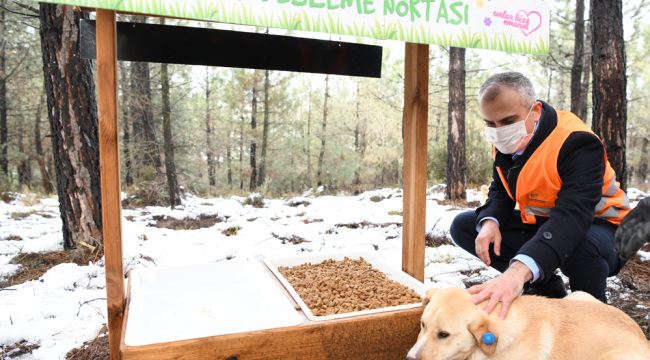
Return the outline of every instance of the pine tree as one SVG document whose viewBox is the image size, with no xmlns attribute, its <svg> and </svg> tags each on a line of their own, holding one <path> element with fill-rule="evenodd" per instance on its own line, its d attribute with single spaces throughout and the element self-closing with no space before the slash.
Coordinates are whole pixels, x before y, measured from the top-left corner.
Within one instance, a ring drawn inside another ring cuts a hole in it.
<svg viewBox="0 0 650 360">
<path fill-rule="evenodd" d="M 465 137 L 465 78 L 466 74 L 465 67 L 465 54 L 466 50 L 462 48 L 451 47 L 449 54 L 449 97 L 448 120 L 448 138 L 447 145 L 448 149 L 447 170 L 447 181 L 446 194 L 447 198 L 453 200 L 466 199 L 466 160 Z"/>
<path fill-rule="evenodd" d="M 626 91 L 627 87 L 625 42 L 623 36 L 623 13 L 621 0 L 591 0 L 592 45 L 593 97 L 593 116 L 592 129 L 601 139 L 604 143 L 608 159 L 614 169 L 621 188 L 625 190 L 627 186 L 626 145 L 627 131 L 627 108 Z"/>
<path fill-rule="evenodd" d="M 318 181 L 317 185 L 320 186 L 322 185 L 322 177 L 324 156 L 325 152 L 326 140 L 326 131 L 327 121 L 328 109 L 327 105 L 329 96 L 329 75 L 326 75 L 325 80 L 325 91 L 324 98 L 323 117 L 321 139 L 321 147 L 319 155 L 318 163 L 317 176 Z"/>
<path fill-rule="evenodd" d="M 581 104 L 581 91 L 582 89 L 581 78 L 583 74 L 584 37 L 584 0 L 576 0 L 575 20 L 574 29 L 574 46 L 573 65 L 571 71 L 571 111 L 575 114 L 580 114 Z"/>
<path fill-rule="evenodd" d="M 88 244 L 96 246 L 103 243 L 102 227 L 102 209 L 100 175 L 98 120 L 91 61 L 72 55 L 79 54 L 79 20 L 88 18 L 87 13 L 75 12 L 72 6 L 40 3 L 40 29 L 44 76 L 45 91 L 47 95 L 48 113 L 52 138 L 60 212 L 63 224 L 64 248 L 69 249 L 75 247 L 82 241 Z"/>
</svg>

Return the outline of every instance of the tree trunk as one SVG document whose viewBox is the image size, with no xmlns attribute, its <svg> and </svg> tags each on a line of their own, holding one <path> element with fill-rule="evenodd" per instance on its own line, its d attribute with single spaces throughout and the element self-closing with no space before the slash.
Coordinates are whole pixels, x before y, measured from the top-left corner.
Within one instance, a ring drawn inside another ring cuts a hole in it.
<svg viewBox="0 0 650 360">
<path fill-rule="evenodd" d="M 121 77 L 122 99 L 122 107 L 123 115 L 121 121 L 123 129 L 124 166 L 126 171 L 125 178 L 125 182 L 126 186 L 131 186 L 133 183 L 133 178 L 131 172 L 132 163 L 131 165 L 130 139 L 129 103 L 129 86 L 127 76 L 127 71 L 124 62 L 118 62 Z"/>
<path fill-rule="evenodd" d="M 165 166 L 170 199 L 170 206 L 172 210 L 177 206 L 181 204 L 180 199 L 180 195 L 175 168 L 173 143 L 171 123 L 171 108 L 169 96 L 170 90 L 168 70 L 168 64 L 161 64 L 162 105 L 164 141 Z M 165 18 L 161 18 L 160 21 L 161 25 L 164 25 Z"/>
<path fill-rule="evenodd" d="M 312 97 L 312 89 L 310 83 L 309 98 L 308 114 L 307 135 L 307 168 L 306 181 L 307 185 L 311 188 L 311 177 L 310 179 L 311 171 L 311 144 L 310 127 L 311 119 Z"/>
<path fill-rule="evenodd" d="M 142 62 L 133 62 L 131 66 L 131 73 L 132 77 L 131 82 L 133 100 L 131 104 L 134 109 L 133 121 L 138 123 L 142 130 L 143 150 L 143 155 L 142 162 L 144 166 L 153 166 L 159 176 L 162 174 L 162 163 L 159 151 L 156 142 L 156 133 L 153 112 L 153 105 L 151 91 L 151 84 L 149 64 Z M 138 23 L 146 23 L 146 16 L 133 16 L 133 22 Z"/>
<path fill-rule="evenodd" d="M 240 138 L 239 159 L 239 164 L 240 186 L 240 190 L 243 190 L 243 164 L 244 142 L 244 118 L 245 117 L 241 116 L 240 123 Z"/>
<path fill-rule="evenodd" d="M 440 107 L 438 107 L 437 122 L 437 124 L 435 136 L 435 141 L 437 142 L 439 138 L 439 130 L 441 127 L 441 120 L 442 108 Z"/>
<path fill-rule="evenodd" d="M 21 158 L 20 163 L 18 169 L 18 175 L 20 185 L 25 185 L 29 188 L 31 188 L 31 167 L 30 160 L 28 156 L 25 152 L 24 141 L 24 128 L 21 121 L 21 124 L 19 125 L 18 138 L 18 149 L 21 154 Z"/>
<path fill-rule="evenodd" d="M 41 136 L 41 110 L 43 106 L 44 102 L 44 94 L 42 94 L 37 109 L 35 119 L 34 135 L 36 155 L 36 160 L 38 163 L 42 178 L 43 186 L 44 189 L 47 194 L 51 194 L 53 190 L 53 186 L 51 178 L 45 164 L 45 157 L 43 152 Z"/>
<path fill-rule="evenodd" d="M 593 118 L 592 129 L 603 141 L 609 161 L 616 173 L 621 189 L 625 190 L 627 186 L 626 147 L 626 129 L 627 117 L 626 94 L 626 55 L 623 34 L 622 0 L 613 1 L 591 0 L 591 5 L 592 45 L 593 91 L 592 97 L 593 109 L 592 114 Z"/>
<path fill-rule="evenodd" d="M 56 177 L 56 170 L 54 164 L 53 151 L 49 151 L 45 153 L 45 161 L 46 169 L 50 178 L 53 188 L 54 190 L 55 184 L 57 184 L 58 183 Z"/>
<path fill-rule="evenodd" d="M 321 146 L 318 163 L 317 176 L 318 181 L 317 185 L 320 186 L 322 185 L 322 181 L 321 177 L 323 169 L 323 164 L 324 156 L 326 141 L 326 135 L 327 113 L 327 103 L 329 95 L 329 90 L 328 85 L 329 75 L 326 75 L 325 82 L 326 87 L 325 88 L 324 104 L 323 117 L 322 129 L 321 140 Z"/>
<path fill-rule="evenodd" d="M 293 170 L 294 166 L 294 150 L 292 146 L 291 151 L 291 167 Z M 291 191 L 293 194 L 294 190 L 294 177 L 291 177 Z"/>
<path fill-rule="evenodd" d="M 257 84 L 256 80 L 257 76 L 257 71 L 255 70 L 253 78 L 252 100 L 251 123 L 251 137 L 250 156 L 251 176 L 249 188 L 250 191 L 254 191 L 257 185 L 257 178 L 256 155 L 256 150 L 257 146 L 256 141 L 256 131 L 257 123 L 256 125 L 257 103 Z M 261 168 L 260 171 L 264 171 Z"/>
<path fill-rule="evenodd" d="M 580 111 L 578 117 L 586 123 L 588 122 L 588 104 L 589 88 L 591 76 L 591 66 L 592 56 L 591 45 L 592 37 L 591 22 L 587 27 L 587 31 L 585 43 L 585 49 L 583 59 L 584 62 L 581 88 L 580 105 Z"/>
<path fill-rule="evenodd" d="M 7 116 L 6 82 L 6 33 L 5 11 L 0 8 L 0 18 L 1 22 L 0 27 L 1 44 L 0 45 L 0 169 L 6 177 L 8 174 L 8 160 L 7 155 L 8 139 Z"/>
<path fill-rule="evenodd" d="M 466 75 L 465 66 L 465 48 L 450 47 L 449 84 L 448 127 L 448 140 L 447 179 L 446 195 L 448 199 L 455 200 L 466 199 L 466 159 L 465 136 L 465 79 Z"/>
<path fill-rule="evenodd" d="M 576 0 L 575 20 L 574 29 L 574 50 L 573 65 L 571 71 L 571 85 L 570 89 L 571 93 L 571 112 L 575 114 L 580 114 L 581 88 L 581 78 L 583 70 L 584 38 L 584 0 Z"/>
<path fill-rule="evenodd" d="M 207 152 L 206 151 L 208 170 L 209 186 L 216 186 L 215 162 L 214 155 L 212 147 L 212 129 L 210 101 L 211 92 L 211 88 L 209 68 L 206 68 L 206 87 L 205 91 L 206 101 L 206 113 L 205 117 L 206 135 L 206 146 Z"/>
<path fill-rule="evenodd" d="M 140 178 L 140 172 L 136 169 L 139 169 L 142 162 L 141 155 L 141 149 L 144 142 L 142 127 L 142 120 L 141 113 L 138 107 L 139 101 L 137 93 L 139 84 L 137 77 L 137 74 L 140 70 L 141 65 L 135 62 L 131 62 L 130 69 L 130 84 L 129 117 L 132 130 L 130 135 L 132 168 L 135 170 L 134 174 L 136 178 Z"/>
<path fill-rule="evenodd" d="M 648 175 L 650 169 L 649 165 L 650 161 L 650 157 L 646 155 L 650 150 L 650 138 L 645 137 L 641 140 L 643 144 L 641 147 L 641 154 L 643 154 L 640 159 L 640 162 L 637 168 L 636 175 L 636 187 L 642 188 Z"/>
<path fill-rule="evenodd" d="M 355 170 L 355 183 L 358 187 L 360 184 L 360 177 L 361 157 L 359 137 L 360 135 L 360 119 L 359 115 L 360 97 L 360 80 L 357 80 L 357 90 L 356 113 L 356 123 L 354 132 L 355 144 L 355 150 L 357 154 L 358 158 L 358 164 Z"/>
<path fill-rule="evenodd" d="M 549 77 L 548 84 L 547 99 L 547 103 L 551 104 L 551 92 L 552 82 L 553 70 L 551 69 L 549 69 Z"/>
<path fill-rule="evenodd" d="M 264 87 L 265 97 L 265 107 L 263 129 L 262 150 L 260 162 L 260 169 L 258 182 L 258 186 L 260 186 L 264 183 L 266 174 L 266 158 L 268 142 L 270 106 L 269 98 L 269 94 L 270 88 L 269 81 L 270 71 L 266 69 L 265 76 L 265 83 Z"/>
<path fill-rule="evenodd" d="M 74 11 L 72 6 L 40 3 L 40 31 L 44 73 L 44 87 L 47 95 L 48 113 L 50 124 L 60 210 L 63 226 L 64 249 L 71 249 L 82 241 L 88 244 L 97 246 L 103 243 L 102 226 L 102 207 L 100 175 L 98 120 L 91 61 L 79 59 L 78 25 L 80 18 L 89 19 L 88 14 Z"/>
<path fill-rule="evenodd" d="M 565 78 L 561 76 L 560 76 L 558 80 L 559 84 L 558 89 L 557 99 L 555 104 L 554 104 L 557 108 L 558 109 L 565 109 L 565 104 L 564 106 L 565 98 L 565 94 L 564 90 Z"/>
<path fill-rule="evenodd" d="M 231 147 L 230 142 L 231 134 L 229 130 L 228 135 L 228 137 L 226 145 L 226 151 L 227 171 L 227 179 L 229 187 L 232 188 L 233 181 L 232 180 L 232 174 L 231 153 Z"/>
</svg>

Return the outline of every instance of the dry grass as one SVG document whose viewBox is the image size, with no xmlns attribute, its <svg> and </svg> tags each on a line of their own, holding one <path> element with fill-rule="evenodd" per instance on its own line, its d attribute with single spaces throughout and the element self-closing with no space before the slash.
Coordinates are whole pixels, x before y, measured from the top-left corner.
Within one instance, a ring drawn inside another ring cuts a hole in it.
<svg viewBox="0 0 650 360">
<path fill-rule="evenodd" d="M 443 200 L 436 200 L 438 199 L 434 200 L 440 205 L 447 206 L 452 206 L 456 208 L 473 208 L 481 206 L 481 202 L 479 201 L 467 202 L 467 201 L 463 199 L 457 200 L 451 200 L 447 199 Z"/>
<path fill-rule="evenodd" d="M 389 210 L 388 215 L 392 215 L 403 216 L 403 212 L 401 211 L 390 211 Z"/>
<path fill-rule="evenodd" d="M 16 199 L 14 195 L 13 197 L 13 194 L 7 191 L 4 191 L 0 192 L 0 200 L 4 201 L 5 203 L 9 203 L 15 200 Z"/>
<path fill-rule="evenodd" d="M 222 222 L 226 219 L 217 215 L 208 215 L 202 214 L 197 218 L 191 218 L 187 217 L 183 219 L 178 219 L 166 216 L 154 216 L 152 220 L 156 220 L 156 228 L 165 228 L 175 230 L 193 230 L 211 227 L 218 223 Z"/>
<path fill-rule="evenodd" d="M 223 234 L 227 236 L 233 236 L 238 235 L 238 231 L 242 229 L 242 227 L 238 226 L 232 226 L 228 228 L 223 230 L 222 233 Z"/>
<path fill-rule="evenodd" d="M 307 219 L 303 220 L 303 223 L 307 224 L 312 223 L 322 222 L 325 220 L 321 219 Z"/>
<path fill-rule="evenodd" d="M 258 196 L 252 197 L 248 196 L 245 200 L 240 202 L 243 205 L 252 205 L 252 207 L 257 208 L 263 208 L 264 206 L 264 199 L 262 196 Z"/>
<path fill-rule="evenodd" d="M 610 295 L 608 299 L 610 304 L 620 309 L 637 322 L 646 337 L 650 340 L 650 321 L 647 316 L 650 306 L 650 261 L 641 261 L 638 255 L 634 258 L 630 259 L 625 266 L 617 276 L 621 284 L 621 289 L 616 289 L 608 288 Z M 620 294 L 628 294 L 623 296 Z"/>
<path fill-rule="evenodd" d="M 70 350 L 66 355 L 66 360 L 106 360 L 110 359 L 108 332 L 106 326 L 104 326 L 97 337 L 91 341 L 84 342 L 84 344 L 78 348 Z"/>
<path fill-rule="evenodd" d="M 395 222 L 376 224 L 378 223 L 362 222 L 360 223 L 336 224 L 336 227 L 346 227 L 352 229 L 357 229 L 361 227 L 380 227 L 384 228 L 393 225 L 400 227 L 402 226 L 402 223 Z"/>
<path fill-rule="evenodd" d="M 122 207 L 125 209 L 131 209 L 142 208 L 148 206 L 161 206 L 165 207 L 170 205 L 169 197 L 162 196 L 166 189 L 166 183 L 153 181 L 145 185 L 144 189 L 128 197 L 122 201 Z"/>
<path fill-rule="evenodd" d="M 283 237 L 278 235 L 272 232 L 272 236 L 278 239 L 282 240 L 282 244 L 286 244 L 288 242 L 294 244 L 298 244 L 308 242 L 311 242 L 301 237 L 294 235 L 290 237 Z"/>
<path fill-rule="evenodd" d="M 37 212 L 33 210 L 29 212 L 12 212 L 11 214 L 11 218 L 14 220 L 19 220 L 24 219 L 30 216 L 31 215 L 36 213 Z"/>
<path fill-rule="evenodd" d="M 379 223 L 373 223 L 364 221 L 359 223 L 340 223 L 335 225 L 335 228 L 327 230 L 325 234 L 333 234 L 338 233 L 336 229 L 341 227 L 345 227 L 351 229 L 355 229 L 367 227 L 368 228 L 372 228 L 379 227 L 384 228 L 392 225 L 396 225 L 398 227 L 402 227 L 402 222 Z"/>
<path fill-rule="evenodd" d="M 442 245 L 455 245 L 448 237 L 448 231 L 445 231 L 441 234 L 437 234 L 435 235 L 429 232 L 425 234 L 425 242 L 426 246 L 431 247 L 438 247 Z"/>
<path fill-rule="evenodd" d="M 9 235 L 3 238 L 0 238 L 0 241 L 21 241 L 23 240 L 21 236 L 17 235 Z"/>
<path fill-rule="evenodd" d="M 467 276 L 467 279 L 462 280 L 467 288 L 477 285 L 482 284 L 491 278 L 489 277 L 480 275 L 480 272 L 488 268 L 482 267 L 478 267 L 480 268 L 476 268 L 468 270 L 462 270 L 459 272 L 463 275 Z"/>
<path fill-rule="evenodd" d="M 0 288 L 5 288 L 21 284 L 25 282 L 38 279 L 51 268 L 62 263 L 75 263 L 81 266 L 88 265 L 89 261 L 97 262 L 102 259 L 103 253 L 101 247 L 94 254 L 84 249 L 79 249 L 68 252 L 60 251 L 55 251 L 40 253 L 19 253 L 10 260 L 9 264 L 21 265 L 21 267 L 12 275 L 0 280 Z"/>
<path fill-rule="evenodd" d="M 0 359 L 12 359 L 24 355 L 32 353 L 32 351 L 38 349 L 41 345 L 38 343 L 33 344 L 26 341 L 25 339 L 21 341 L 10 345 L 2 346 L 0 349 Z"/>
<path fill-rule="evenodd" d="M 292 200 L 286 205 L 293 207 L 297 207 L 301 205 L 303 205 L 306 207 L 310 205 L 310 202 L 305 200 L 295 200 L 297 201 Z"/>
</svg>

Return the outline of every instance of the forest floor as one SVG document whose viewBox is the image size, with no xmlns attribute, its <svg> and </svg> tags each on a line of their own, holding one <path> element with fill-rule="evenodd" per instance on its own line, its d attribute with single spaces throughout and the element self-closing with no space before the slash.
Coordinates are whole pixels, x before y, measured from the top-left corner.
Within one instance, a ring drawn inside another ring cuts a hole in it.
<svg viewBox="0 0 650 360">
<path fill-rule="evenodd" d="M 353 196 L 333 196 L 310 193 L 291 199 L 264 200 L 263 205 L 251 200 L 256 196 L 208 199 L 187 195 L 182 206 L 174 209 L 155 207 L 123 209 L 123 238 L 125 273 L 131 269 L 208 264 L 223 261 L 245 261 L 312 253 L 333 253 L 372 252 L 397 268 L 401 268 L 402 206 L 401 189 L 382 189 Z M 14 200 L 7 203 L 0 201 L 0 346 L 0 359 L 107 359 L 105 272 L 102 259 L 88 254 L 63 252 L 61 225 L 57 200 L 53 198 L 37 199 L 34 195 L 12 194 Z M 453 244 L 448 234 L 451 221 L 460 212 L 473 209 L 481 200 L 480 191 L 470 190 L 466 204 L 444 202 L 443 186 L 433 186 L 427 193 L 425 287 L 466 287 L 486 281 L 499 274 Z M 608 279 L 608 297 L 611 304 L 623 310 L 636 321 L 649 338 L 650 276 L 650 254 L 642 251 L 618 276 Z M 629 193 L 633 201 L 649 195 L 631 188 Z"/>
</svg>

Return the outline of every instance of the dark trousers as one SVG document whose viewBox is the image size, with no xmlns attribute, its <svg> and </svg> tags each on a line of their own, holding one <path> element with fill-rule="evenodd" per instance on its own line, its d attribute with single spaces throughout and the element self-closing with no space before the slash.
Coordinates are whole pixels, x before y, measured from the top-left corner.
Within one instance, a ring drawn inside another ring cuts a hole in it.
<svg viewBox="0 0 650 360">
<path fill-rule="evenodd" d="M 569 278 L 572 291 L 584 291 L 605 302 L 606 277 L 618 274 L 623 265 L 615 253 L 614 242 L 615 231 L 614 227 L 597 224 L 592 224 L 584 238 L 573 251 L 572 255 L 563 264 L 560 269 Z M 522 246 L 536 234 L 539 226 L 522 223 L 519 210 L 515 210 L 506 224 L 499 224 L 502 238 L 501 247 L 501 255 L 497 256 L 494 252 L 493 244 L 490 245 L 489 253 L 492 267 L 501 272 L 505 272 L 509 265 L 510 260 L 515 257 Z M 474 210 L 459 214 L 453 221 L 449 232 L 456 244 L 476 257 L 475 240 L 477 236 L 476 225 L 477 216 Z M 543 282 L 542 283 L 528 284 L 524 287 L 543 286 Z M 544 281 L 548 280 L 552 274 L 544 274 Z"/>
</svg>

